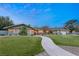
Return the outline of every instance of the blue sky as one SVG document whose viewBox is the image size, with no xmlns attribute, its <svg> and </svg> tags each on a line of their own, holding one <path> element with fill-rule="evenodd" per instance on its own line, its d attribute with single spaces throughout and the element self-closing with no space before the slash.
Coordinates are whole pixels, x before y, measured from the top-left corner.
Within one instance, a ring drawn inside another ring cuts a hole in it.
<svg viewBox="0 0 79 59">
<path fill-rule="evenodd" d="M 71 3 L 72 4 L 64 3 L 66 4 L 62 3 L 64 4 L 59 3 L 61 4 L 57 3 L 50 3 L 52 4 L 48 3 L 47 4 L 41 3 L 42 4 L 38 3 L 37 4 L 31 3 L 22 3 L 24 4 L 20 3 L 18 4 L 12 3 L 14 4 L 10 4 L 6 3 L 8 4 L 3 3 L 5 4 L 0 4 L 0 16 L 9 16 L 14 22 L 16 24 L 24 23 L 25 24 L 30 24 L 35 27 L 35 26 L 38 27 L 44 26 L 55 27 L 62 27 L 65 22 L 71 19 L 78 19 L 79 21 L 79 4 L 73 4 Z"/>
</svg>

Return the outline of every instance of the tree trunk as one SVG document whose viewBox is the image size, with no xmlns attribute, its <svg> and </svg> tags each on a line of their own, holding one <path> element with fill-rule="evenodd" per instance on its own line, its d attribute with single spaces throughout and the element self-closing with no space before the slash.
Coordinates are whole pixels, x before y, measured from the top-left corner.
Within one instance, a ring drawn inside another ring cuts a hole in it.
<svg viewBox="0 0 79 59">
<path fill-rule="evenodd" d="M 74 31 L 72 30 L 68 31 L 71 33 Z"/>
</svg>

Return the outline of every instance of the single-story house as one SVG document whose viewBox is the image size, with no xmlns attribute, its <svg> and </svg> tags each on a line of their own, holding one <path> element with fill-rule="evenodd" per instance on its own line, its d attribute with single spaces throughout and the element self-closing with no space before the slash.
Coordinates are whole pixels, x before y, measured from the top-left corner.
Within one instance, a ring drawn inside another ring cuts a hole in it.
<svg viewBox="0 0 79 59">
<path fill-rule="evenodd" d="M 52 28 L 53 34 L 60 34 L 65 35 L 69 33 L 69 30 L 62 28 Z"/>
<path fill-rule="evenodd" d="M 49 27 L 48 29 L 42 28 L 34 28 L 37 35 L 39 35 L 48 34 L 52 32 L 52 31 Z"/>
<path fill-rule="evenodd" d="M 31 35 L 34 34 L 33 30 L 35 29 L 27 25 L 23 24 L 17 24 L 19 25 L 14 25 L 2 28 L 4 29 L 2 30 L 0 30 L 0 35 L 19 35 L 20 31 L 21 31 L 21 27 L 24 26 L 28 27 L 27 28 L 27 35 Z"/>
</svg>

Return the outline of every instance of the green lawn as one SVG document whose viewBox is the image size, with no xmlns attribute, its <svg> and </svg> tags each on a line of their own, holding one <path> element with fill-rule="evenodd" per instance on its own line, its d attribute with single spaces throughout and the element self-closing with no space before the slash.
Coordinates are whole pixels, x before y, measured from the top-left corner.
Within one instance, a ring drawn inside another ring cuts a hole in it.
<svg viewBox="0 0 79 59">
<path fill-rule="evenodd" d="M 49 35 L 50 39 L 51 37 L 53 41 L 58 45 L 59 45 L 72 46 L 79 46 L 79 36 L 69 35 Z"/>
<path fill-rule="evenodd" d="M 5 56 L 30 56 L 35 55 L 43 51 L 43 49 L 41 45 L 41 38 L 39 37 L 33 37 L 19 36 L 12 36 L 10 37 L 0 37 L 0 55 Z"/>
</svg>

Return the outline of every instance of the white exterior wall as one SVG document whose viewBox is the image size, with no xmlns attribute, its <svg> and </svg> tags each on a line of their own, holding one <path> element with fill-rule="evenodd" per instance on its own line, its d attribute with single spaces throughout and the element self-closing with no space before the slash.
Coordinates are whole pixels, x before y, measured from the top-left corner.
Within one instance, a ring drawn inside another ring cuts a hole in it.
<svg viewBox="0 0 79 59">
<path fill-rule="evenodd" d="M 28 29 L 27 31 L 27 35 L 33 35 L 34 33 L 30 30 L 32 29 Z"/>
<path fill-rule="evenodd" d="M 68 33 L 65 31 L 61 31 L 62 36 L 63 35 L 66 35 Z"/>
</svg>

